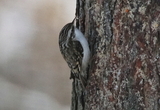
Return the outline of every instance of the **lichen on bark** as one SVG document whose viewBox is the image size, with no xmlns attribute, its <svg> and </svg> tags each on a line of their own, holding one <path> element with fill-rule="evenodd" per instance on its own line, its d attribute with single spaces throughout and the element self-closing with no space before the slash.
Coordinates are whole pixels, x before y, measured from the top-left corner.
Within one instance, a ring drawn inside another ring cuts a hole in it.
<svg viewBox="0 0 160 110">
<path fill-rule="evenodd" d="M 160 5 L 159 1 L 155 0 L 113 0 L 77 0 L 77 6 L 76 15 L 79 17 L 78 26 L 82 31 L 89 42 L 90 48 L 92 53 L 91 58 L 89 69 L 87 76 L 88 77 L 87 82 L 86 90 L 84 91 L 75 85 L 78 83 L 73 82 L 74 87 L 73 90 L 75 89 L 79 102 L 75 102 L 80 104 L 77 108 L 71 110 L 143 110 L 158 110 L 160 107 Z M 72 106 L 74 102 L 75 96 L 73 93 L 72 100 Z"/>
</svg>

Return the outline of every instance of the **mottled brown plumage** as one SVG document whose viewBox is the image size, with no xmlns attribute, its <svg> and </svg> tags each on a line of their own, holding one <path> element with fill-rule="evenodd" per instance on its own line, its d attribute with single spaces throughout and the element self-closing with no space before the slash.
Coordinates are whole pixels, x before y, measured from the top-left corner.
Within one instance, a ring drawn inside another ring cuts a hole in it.
<svg viewBox="0 0 160 110">
<path fill-rule="evenodd" d="M 71 70 L 71 77 L 69 78 L 77 78 L 81 77 L 79 76 L 80 74 L 82 61 L 83 53 L 82 55 L 83 51 L 81 44 L 77 41 L 73 41 L 72 39 L 75 35 L 74 30 L 75 29 L 74 24 L 73 26 L 74 20 L 73 22 L 66 24 L 62 29 L 59 35 L 59 45 L 61 53 L 63 57 L 67 63 Z"/>
</svg>

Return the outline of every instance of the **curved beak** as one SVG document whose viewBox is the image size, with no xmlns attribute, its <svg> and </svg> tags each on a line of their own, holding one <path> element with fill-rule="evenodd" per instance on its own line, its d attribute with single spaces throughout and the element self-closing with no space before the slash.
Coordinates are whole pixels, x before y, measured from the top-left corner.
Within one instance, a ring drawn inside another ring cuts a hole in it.
<svg viewBox="0 0 160 110">
<path fill-rule="evenodd" d="M 76 26 L 76 19 L 78 19 L 76 16 L 75 17 L 72 22 L 73 25 Z"/>
</svg>

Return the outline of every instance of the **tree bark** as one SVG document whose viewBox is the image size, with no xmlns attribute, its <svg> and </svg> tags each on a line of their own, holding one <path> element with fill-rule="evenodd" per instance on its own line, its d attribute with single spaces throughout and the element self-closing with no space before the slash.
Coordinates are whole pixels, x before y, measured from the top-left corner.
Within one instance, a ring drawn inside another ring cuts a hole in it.
<svg viewBox="0 0 160 110">
<path fill-rule="evenodd" d="M 160 110 L 160 0 L 77 0 L 77 4 L 76 15 L 79 19 L 77 23 L 79 29 L 83 32 L 85 36 L 88 40 L 92 54 L 88 74 L 84 77 L 87 77 L 87 82 L 86 91 L 82 90 L 81 86 L 79 81 L 73 81 L 72 102 L 72 110 Z"/>
</svg>

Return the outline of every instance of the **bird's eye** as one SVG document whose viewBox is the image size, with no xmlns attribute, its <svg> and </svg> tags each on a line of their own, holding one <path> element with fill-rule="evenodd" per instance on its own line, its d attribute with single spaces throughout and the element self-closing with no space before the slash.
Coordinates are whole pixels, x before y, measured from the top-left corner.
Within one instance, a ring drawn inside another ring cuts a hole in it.
<svg viewBox="0 0 160 110">
<path fill-rule="evenodd" d="M 75 35 L 73 33 L 71 36 L 72 41 L 73 40 L 75 39 Z"/>
<path fill-rule="evenodd" d="M 74 39 L 75 38 L 75 34 L 73 30 L 71 33 L 71 39 Z"/>
</svg>

